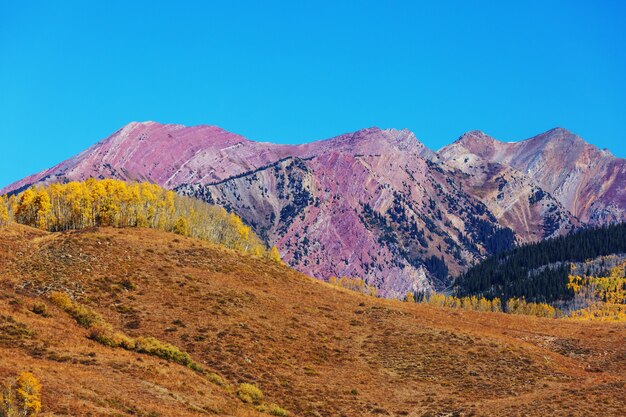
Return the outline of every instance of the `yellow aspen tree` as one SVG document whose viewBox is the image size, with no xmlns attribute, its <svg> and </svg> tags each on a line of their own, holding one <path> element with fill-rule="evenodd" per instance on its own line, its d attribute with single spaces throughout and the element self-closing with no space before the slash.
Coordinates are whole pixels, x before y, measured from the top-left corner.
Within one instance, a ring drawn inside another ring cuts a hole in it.
<svg viewBox="0 0 626 417">
<path fill-rule="evenodd" d="M 8 199 L 7 208 L 8 206 L 9 215 L 9 219 L 11 220 L 15 220 L 15 214 L 17 210 L 18 204 L 18 199 L 17 195 L 11 195 Z"/>
<path fill-rule="evenodd" d="M 163 219 L 164 224 L 165 224 L 173 218 L 175 210 L 175 193 L 171 191 L 167 191 L 165 197 L 165 204 L 164 208 L 165 210 L 164 221 Z"/>
<path fill-rule="evenodd" d="M 372 297 L 376 297 L 378 296 L 378 292 L 377 288 L 371 285 L 368 286 L 368 291 L 367 295 L 374 296 Z"/>
<path fill-rule="evenodd" d="M 148 184 L 144 184 L 141 188 L 141 199 L 142 205 L 144 209 L 144 214 L 149 224 L 153 227 L 155 227 L 157 223 L 156 218 L 157 213 L 156 200 L 155 190 Z"/>
<path fill-rule="evenodd" d="M 33 211 L 33 202 L 35 195 L 34 191 L 32 189 L 28 189 L 21 193 L 17 206 L 16 213 L 16 220 L 20 223 L 28 225 L 32 225 L 33 219 L 34 218 Z"/>
<path fill-rule="evenodd" d="M 228 242 L 227 245 L 228 246 L 235 249 L 245 249 L 245 244 L 243 243 L 247 240 L 249 233 L 249 228 L 247 228 L 239 217 L 233 213 L 228 214 L 228 224 L 232 233 Z"/>
<path fill-rule="evenodd" d="M 257 245 L 253 245 L 248 252 L 253 256 L 256 257 L 261 257 L 266 253 L 270 254 L 269 253 L 269 251 L 265 250 L 266 249 L 261 246 Z"/>
<path fill-rule="evenodd" d="M 14 388 L 12 383 L 6 382 L 2 384 L 0 395 L 0 416 L 5 417 L 11 417 L 16 416 L 18 411 L 16 410 L 17 406 L 15 399 L 14 392 Z"/>
<path fill-rule="evenodd" d="M 488 300 L 483 297 L 481 297 L 478 302 L 478 308 L 477 306 L 478 311 L 491 311 L 491 304 Z"/>
<path fill-rule="evenodd" d="M 42 228 L 52 231 L 59 231 L 96 226 L 130 227 L 145 226 L 178 233 L 220 244 L 230 248 L 257 256 L 262 256 L 279 261 L 278 250 L 267 249 L 263 243 L 237 215 L 227 213 L 224 209 L 187 197 L 178 196 L 174 192 L 165 190 L 155 184 L 144 183 L 138 184 L 128 184 L 122 181 L 90 179 L 84 182 L 70 182 L 66 184 L 54 184 L 41 188 L 27 189 L 16 197 L 9 198 L 8 218 L 14 217 L 20 223 Z"/>
<path fill-rule="evenodd" d="M 188 236 L 189 232 L 189 228 L 188 221 L 183 217 L 179 217 L 176 221 L 173 228 L 173 232 L 184 236 Z"/>
<path fill-rule="evenodd" d="M 50 197 L 45 189 L 39 188 L 35 193 L 33 202 L 35 213 L 34 225 L 41 229 L 47 229 L 49 216 L 52 208 Z"/>
<path fill-rule="evenodd" d="M 141 208 L 140 203 L 140 192 L 138 184 L 132 184 L 128 186 L 128 203 L 129 219 L 130 225 L 141 227 L 148 227 L 147 220 L 143 214 L 142 206 Z"/>
<path fill-rule="evenodd" d="M 38 414 L 41 409 L 41 385 L 35 376 L 29 372 L 23 372 L 18 378 L 16 382 L 16 392 L 15 396 L 18 404 L 23 416 L 34 416 Z"/>
<path fill-rule="evenodd" d="M 0 225 L 6 225 L 8 221 L 9 214 L 8 207 L 8 200 L 3 196 L 1 197 L 0 198 Z"/>
<path fill-rule="evenodd" d="M 103 206 L 105 203 L 106 194 L 106 190 L 103 183 L 98 181 L 94 181 L 91 183 L 87 182 L 85 184 L 89 190 L 92 203 L 92 211 L 91 216 L 94 220 L 94 224 L 101 224 L 102 220 L 103 210 Z"/>
<path fill-rule="evenodd" d="M 35 376 L 29 372 L 23 372 L 17 379 L 12 382 L 8 382 L 3 385 L 0 400 L 0 416 L 7 417 L 30 417 L 35 416 L 41 411 L 41 385 Z"/>
<path fill-rule="evenodd" d="M 492 311 L 497 312 L 501 312 L 502 310 L 502 303 L 500 298 L 496 297 L 491 301 L 492 305 Z"/>
<path fill-rule="evenodd" d="M 354 282 L 355 290 L 359 292 L 365 292 L 366 285 L 363 279 L 362 279 L 358 277 L 356 277 L 352 278 L 353 282 Z"/>
<path fill-rule="evenodd" d="M 62 219 L 63 200 L 61 197 L 63 188 L 61 184 L 54 183 L 47 186 L 47 191 L 50 198 L 51 204 L 51 209 L 49 214 L 48 229 L 53 231 L 59 230 L 59 224 L 61 217 Z"/>
<path fill-rule="evenodd" d="M 276 246 L 272 246 L 272 247 L 269 252 L 268 257 L 271 260 L 277 263 L 282 264 L 284 264 L 283 263 L 281 259 L 280 254 Z"/>
</svg>

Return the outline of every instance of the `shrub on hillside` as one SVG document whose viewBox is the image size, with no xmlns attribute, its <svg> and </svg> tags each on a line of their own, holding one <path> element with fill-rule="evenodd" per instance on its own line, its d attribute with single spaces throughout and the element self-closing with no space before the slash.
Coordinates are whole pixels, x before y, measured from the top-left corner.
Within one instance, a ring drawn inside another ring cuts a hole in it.
<svg viewBox="0 0 626 417">
<path fill-rule="evenodd" d="M 63 310 L 67 311 L 72 307 L 73 303 L 71 299 L 68 294 L 62 292 L 56 291 L 52 291 L 49 296 L 51 302 Z"/>
<path fill-rule="evenodd" d="M 89 308 L 73 302 L 69 296 L 65 293 L 55 291 L 50 294 L 50 300 L 57 306 L 65 311 L 73 317 L 80 326 L 88 328 L 97 323 L 104 323 L 104 321 L 98 313 L 90 309 Z"/>
<path fill-rule="evenodd" d="M 89 329 L 88 337 L 93 340 L 106 346 L 113 347 L 121 347 L 125 349 L 154 356 L 186 366 L 197 372 L 204 372 L 204 370 L 198 363 L 194 362 L 189 354 L 180 350 L 178 347 L 158 340 L 152 337 L 134 339 L 120 332 L 115 332 L 110 324 L 105 321 L 99 314 L 88 308 L 72 301 L 70 297 L 65 293 L 59 292 L 52 292 L 49 299 L 56 305 L 61 308 L 73 317 L 78 324 Z M 219 384 L 224 384 L 221 379 Z"/>
<path fill-rule="evenodd" d="M 227 385 L 226 381 L 219 375 L 213 372 L 209 372 L 206 376 L 209 381 L 217 385 L 222 387 L 226 387 Z"/>
<path fill-rule="evenodd" d="M 238 397 L 244 402 L 250 404 L 259 405 L 263 398 L 263 393 L 259 388 L 252 384 L 247 383 L 243 383 L 239 385 L 237 392 Z"/>
<path fill-rule="evenodd" d="M 33 314 L 34 313 L 40 315 L 44 317 L 50 317 L 50 315 L 48 311 L 47 310 L 47 305 L 44 303 L 35 303 L 32 309 Z"/>
<path fill-rule="evenodd" d="M 156 338 L 150 337 L 145 338 L 139 337 L 136 341 L 136 351 L 149 354 L 155 356 L 184 365 L 185 366 L 191 367 L 194 363 L 189 354 L 180 350 L 179 348 L 173 345 L 160 341 Z"/>
<path fill-rule="evenodd" d="M 264 413 L 275 416 L 284 417 L 290 416 L 289 415 L 289 414 L 286 410 L 279 406 L 275 404 L 261 404 L 261 405 L 257 407 L 257 410 Z"/>
<path fill-rule="evenodd" d="M 120 332 L 115 332 L 108 323 L 99 323 L 90 327 L 89 332 L 89 338 L 103 345 L 111 347 L 121 347 L 127 350 L 136 350 L 136 341 L 132 338 Z"/>
</svg>

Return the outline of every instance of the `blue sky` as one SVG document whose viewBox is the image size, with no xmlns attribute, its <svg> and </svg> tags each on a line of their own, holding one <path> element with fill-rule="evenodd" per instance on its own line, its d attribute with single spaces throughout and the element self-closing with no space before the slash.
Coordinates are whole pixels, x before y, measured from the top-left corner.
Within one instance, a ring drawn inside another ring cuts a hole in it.
<svg viewBox="0 0 626 417">
<path fill-rule="evenodd" d="M 409 128 L 428 146 L 436 150 L 468 130 L 481 129 L 503 141 L 521 140 L 557 126 L 568 128 L 593 143 L 626 158 L 626 1 L 427 1 L 315 1 L 203 2 L 115 1 L 98 2 L 70 1 L 3 1 L 0 13 L 0 118 L 2 149 L 0 156 L 0 186 L 69 158 L 132 120 L 189 124 L 214 124 L 256 140 L 296 143 L 320 139 L 370 126 Z"/>
</svg>

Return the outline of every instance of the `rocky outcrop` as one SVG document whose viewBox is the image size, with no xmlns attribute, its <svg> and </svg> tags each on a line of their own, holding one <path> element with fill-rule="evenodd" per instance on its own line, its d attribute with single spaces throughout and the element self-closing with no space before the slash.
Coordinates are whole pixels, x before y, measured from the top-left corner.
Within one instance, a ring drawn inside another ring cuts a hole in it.
<svg viewBox="0 0 626 417">
<path fill-rule="evenodd" d="M 437 152 L 439 159 L 445 164 L 460 171 L 460 180 L 467 192 L 482 201 L 490 210 L 501 224 L 514 230 L 520 242 L 532 242 L 565 234 L 580 226 L 580 221 L 555 198 L 527 174 L 509 166 L 492 160 L 499 142 L 481 132 L 469 132 L 454 143 Z"/>
<path fill-rule="evenodd" d="M 443 157 L 450 152 L 450 147 L 463 148 L 466 152 L 489 162 L 496 163 L 509 167 L 525 174 L 544 190 L 549 193 L 569 211 L 583 222 L 591 224 L 604 224 L 626 220 L 626 160 L 614 156 L 607 150 L 601 150 L 585 141 L 578 136 L 562 128 L 557 128 L 520 142 L 501 142 L 489 137 L 481 132 L 471 132 L 463 136 L 454 144 L 439 152 Z"/>
</svg>

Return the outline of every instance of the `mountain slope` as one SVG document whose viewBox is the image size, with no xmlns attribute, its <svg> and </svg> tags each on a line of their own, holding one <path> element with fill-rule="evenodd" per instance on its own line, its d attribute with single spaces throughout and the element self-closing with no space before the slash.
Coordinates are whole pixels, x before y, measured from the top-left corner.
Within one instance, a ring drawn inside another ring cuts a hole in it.
<svg viewBox="0 0 626 417">
<path fill-rule="evenodd" d="M 369 132 L 378 132 L 382 136 L 394 138 L 400 147 L 411 148 L 420 156 L 433 157 L 433 153 L 422 145 L 410 132 L 393 130 L 382 131 L 376 128 L 364 129 L 361 134 L 345 134 L 332 139 L 300 145 L 281 145 L 251 141 L 215 126 L 204 125 L 188 127 L 182 125 L 164 124 L 153 122 L 132 122 L 110 136 L 77 155 L 49 169 L 25 178 L 0 190 L 0 194 L 13 192 L 37 183 L 81 181 L 91 178 L 107 178 L 136 181 L 149 181 L 168 188 L 173 188 L 184 183 L 207 184 L 247 172 L 277 161 L 288 156 L 307 157 L 335 149 L 351 153 L 359 152 L 364 144 L 369 152 L 379 152 L 385 149 L 374 141 L 360 141 Z"/>
<path fill-rule="evenodd" d="M 204 367 L 219 373 L 231 387 L 245 381 L 260 386 L 267 400 L 283 406 L 296 416 L 511 415 L 618 416 L 625 407 L 624 325 L 584 323 L 537 318 L 453 310 L 373 298 L 333 288 L 278 264 L 244 255 L 208 243 L 156 230 L 103 228 L 50 234 L 21 226 L 0 227 L 0 312 L 3 329 L 0 339 L 0 377 L 7 378 L 28 368 L 43 384 L 44 413 L 58 415 L 105 415 L 118 414 L 177 416 L 214 414 L 244 416 L 259 415 L 228 392 L 183 366 L 140 353 L 102 346 L 89 338 L 88 331 L 75 323 L 66 313 L 47 301 L 50 290 L 68 291 L 77 302 L 98 312 L 113 328 L 134 337 L 151 336 L 182 348 Z M 49 317 L 32 313 L 33 305 L 45 302 Z"/>
<path fill-rule="evenodd" d="M 554 197 L 539 186 L 537 182 L 528 175 L 503 163 L 493 161 L 489 159 L 490 154 L 480 147 L 493 145 L 496 141 L 482 132 L 474 131 L 465 134 L 457 141 L 439 151 L 438 156 L 446 165 L 458 169 L 465 175 L 462 179 L 463 184 L 470 187 L 470 194 L 480 199 L 494 214 L 501 224 L 515 231 L 520 242 L 532 242 L 565 234 L 580 226 L 580 221 L 574 216 Z"/>
<path fill-rule="evenodd" d="M 407 291 L 428 290 L 450 284 L 449 273 L 458 274 L 468 265 L 500 246 L 508 247 L 513 241 L 513 237 L 502 233 L 499 224 L 483 204 L 464 192 L 456 182 L 455 174 L 431 162 L 436 157 L 407 130 L 369 128 L 323 141 L 294 146 L 253 142 L 211 126 L 185 127 L 148 123 L 132 123 L 79 155 L 51 169 L 7 187 L 4 191 L 15 191 L 34 183 L 62 182 L 97 177 L 149 181 L 224 206 L 238 214 L 272 245 L 276 245 L 287 263 L 316 277 L 326 279 L 333 275 L 358 275 L 380 288 L 382 294 L 392 297 L 403 296 Z"/>
<path fill-rule="evenodd" d="M 507 143 L 498 141 L 485 135 L 465 135 L 450 147 L 460 147 L 486 161 L 501 164 L 523 172 L 560 202 L 569 211 L 585 223 L 602 224 L 626 220 L 626 160 L 614 157 L 609 151 L 599 149 L 587 143 L 581 138 L 562 128 L 557 128 L 520 142 Z"/>
<path fill-rule="evenodd" d="M 359 154 L 344 152 L 339 148 L 307 159 L 291 158 L 255 172 L 206 186 L 187 184 L 175 189 L 180 193 L 196 197 L 234 210 L 251 224 L 259 234 L 277 245 L 284 254 L 283 259 L 290 265 L 313 276 L 326 279 L 332 276 L 354 275 L 362 277 L 381 290 L 381 294 L 390 297 L 401 297 L 408 291 L 426 290 L 449 284 L 447 272 L 458 274 L 467 265 L 502 244 L 507 247 L 513 243 L 513 236 L 502 234 L 498 224 L 483 204 L 462 191 L 449 173 L 405 149 L 385 144 L 377 134 L 374 138 L 384 150 L 380 153 L 367 153 L 367 146 L 361 146 Z M 437 272 L 436 267 L 448 269 Z"/>
<path fill-rule="evenodd" d="M 167 125 L 151 122 L 132 122 L 105 139 L 72 158 L 40 173 L 28 177 L 3 189 L 0 193 L 10 192 L 41 182 L 83 181 L 91 177 L 138 181 L 147 181 L 171 188 L 183 182 L 215 181 L 250 170 L 276 160 L 284 156 L 284 146 L 251 142 L 240 136 L 214 126 L 203 126 L 187 127 L 180 125 Z"/>
</svg>

